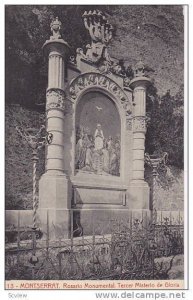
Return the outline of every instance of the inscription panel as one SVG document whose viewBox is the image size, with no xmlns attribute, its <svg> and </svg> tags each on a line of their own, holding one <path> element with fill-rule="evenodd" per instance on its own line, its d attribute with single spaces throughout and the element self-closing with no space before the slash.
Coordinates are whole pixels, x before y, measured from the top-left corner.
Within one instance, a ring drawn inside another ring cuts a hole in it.
<svg viewBox="0 0 193 300">
<path fill-rule="evenodd" d="M 74 189 L 74 203 L 77 207 L 78 206 L 86 204 L 95 205 L 95 204 L 104 205 L 125 205 L 125 191 L 115 190 L 111 190 L 105 189 L 107 190 L 102 189 L 77 187 L 75 188 Z"/>
</svg>

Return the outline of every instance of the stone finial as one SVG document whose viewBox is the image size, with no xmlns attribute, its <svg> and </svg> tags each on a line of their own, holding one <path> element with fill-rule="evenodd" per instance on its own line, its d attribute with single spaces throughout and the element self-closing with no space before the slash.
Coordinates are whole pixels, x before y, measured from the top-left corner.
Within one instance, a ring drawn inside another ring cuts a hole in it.
<svg viewBox="0 0 193 300">
<path fill-rule="evenodd" d="M 145 66 L 141 59 L 140 60 L 135 66 L 135 77 L 141 77 L 145 76 Z"/>
<path fill-rule="evenodd" d="M 102 12 L 98 10 L 93 10 L 95 11 L 88 11 L 90 12 L 85 11 L 82 17 L 83 17 L 85 28 L 88 30 L 91 37 L 92 41 L 96 42 L 100 42 L 106 45 L 109 43 L 112 37 L 113 27 L 109 23 L 105 16 Z"/>
<path fill-rule="evenodd" d="M 61 39 L 61 36 L 60 31 L 62 23 L 59 20 L 57 16 L 51 23 L 50 25 L 52 34 L 53 34 L 50 38 L 51 40 L 60 39 Z"/>
</svg>

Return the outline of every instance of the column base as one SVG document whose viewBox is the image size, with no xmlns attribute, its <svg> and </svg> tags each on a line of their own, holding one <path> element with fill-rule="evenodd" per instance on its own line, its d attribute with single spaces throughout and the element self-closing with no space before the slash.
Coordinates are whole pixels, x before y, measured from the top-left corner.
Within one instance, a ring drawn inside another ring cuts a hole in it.
<svg viewBox="0 0 193 300">
<path fill-rule="evenodd" d="M 48 235 L 51 240 L 57 239 L 70 238 L 71 226 L 71 214 L 69 209 L 40 209 L 42 208 L 38 209 L 38 224 L 37 224 L 43 234 L 44 239 Z"/>
<path fill-rule="evenodd" d="M 148 183 L 143 180 L 132 180 L 128 190 L 127 189 L 126 198 L 126 202 L 130 210 L 131 209 L 145 209 L 149 210 L 150 208 L 150 189 Z"/>
<path fill-rule="evenodd" d="M 72 195 L 72 186 L 70 181 L 68 177 L 64 174 L 50 174 L 47 171 L 41 178 L 39 182 L 39 206 L 38 210 L 39 220 L 39 226 L 44 230 L 42 231 L 47 232 L 46 225 L 49 222 L 50 232 L 50 236 L 55 237 L 62 237 L 68 238 L 70 235 L 70 211 Z"/>
</svg>

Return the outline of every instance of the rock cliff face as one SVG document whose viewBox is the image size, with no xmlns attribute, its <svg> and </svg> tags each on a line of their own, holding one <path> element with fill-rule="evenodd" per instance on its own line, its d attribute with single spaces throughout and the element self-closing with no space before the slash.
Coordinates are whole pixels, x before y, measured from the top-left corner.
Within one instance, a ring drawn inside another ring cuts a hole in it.
<svg viewBox="0 0 193 300">
<path fill-rule="evenodd" d="M 112 22 L 114 22 L 116 27 L 116 35 L 111 46 L 113 56 L 124 59 L 128 64 L 132 65 L 139 60 L 140 55 L 147 65 L 153 69 L 152 76 L 154 77 L 156 86 L 159 94 L 164 94 L 169 88 L 172 94 L 174 94 L 178 91 L 179 86 L 183 83 L 184 32 L 184 25 L 183 6 L 167 6 L 161 5 L 131 6 L 118 6 L 113 13 L 112 18 Z"/>
<path fill-rule="evenodd" d="M 81 5 L 70 6 L 19 5 L 14 6 L 8 5 L 5 10 L 6 20 L 6 102 L 13 103 L 18 103 L 31 107 L 38 102 L 45 102 L 45 91 L 47 83 L 47 66 L 43 58 L 42 50 L 42 46 L 50 34 L 50 21 L 57 15 L 62 22 L 62 35 L 72 48 L 71 54 L 75 55 L 77 47 L 86 49 L 86 45 L 91 41 L 88 33 L 83 24 L 82 15 L 85 10 L 101 9 L 107 16 L 114 29 L 113 38 L 109 46 L 109 51 L 113 57 L 120 59 L 124 59 L 126 65 L 130 65 L 134 66 L 141 56 L 144 61 L 149 67 L 155 80 L 155 84 L 160 95 L 164 94 L 169 88 L 173 95 L 177 92 L 179 87 L 183 82 L 184 38 L 184 25 L 183 6 L 179 5 L 92 5 L 89 6 Z"/>
</svg>

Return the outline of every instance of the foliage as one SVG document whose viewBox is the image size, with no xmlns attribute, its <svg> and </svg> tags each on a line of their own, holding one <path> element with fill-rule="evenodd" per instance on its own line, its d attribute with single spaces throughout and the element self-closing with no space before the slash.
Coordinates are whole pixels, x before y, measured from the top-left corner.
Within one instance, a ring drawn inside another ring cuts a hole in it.
<svg viewBox="0 0 193 300">
<path fill-rule="evenodd" d="M 6 279 L 13 279 L 54 280 L 58 279 L 63 280 L 102 280 L 106 279 L 117 280 L 168 279 L 170 270 L 175 273 L 174 267 L 182 261 L 182 255 L 184 250 L 183 243 L 183 227 L 171 220 L 171 224 L 165 219 L 161 225 L 152 226 L 148 217 L 143 216 L 142 219 L 131 218 L 125 222 L 121 220 L 113 220 L 109 229 L 109 234 L 103 234 L 97 235 L 94 233 L 90 236 L 84 236 L 75 239 L 72 235 L 70 239 L 59 238 L 61 239 L 50 240 L 47 233 L 52 231 L 49 222 L 41 239 L 36 240 L 36 243 L 31 244 L 31 240 L 27 240 L 20 243 L 20 237 L 18 248 L 11 243 L 7 243 L 5 260 L 6 274 Z M 23 236 L 22 228 L 17 228 L 17 233 Z M 98 224 L 94 224 L 98 229 Z M 16 268 L 19 268 L 16 274 Z"/>
<path fill-rule="evenodd" d="M 50 31 L 50 24 L 52 19 L 57 16 L 61 19 L 63 24 L 62 31 L 62 35 L 71 47 L 72 55 L 75 54 L 76 48 L 83 47 L 82 41 L 84 41 L 84 47 L 89 41 L 89 37 L 87 32 L 84 27 L 82 20 L 82 15 L 85 10 L 91 9 L 91 6 L 62 6 L 48 5 L 11 5 L 6 7 L 5 13 L 6 13 L 6 69 L 6 103 L 17 103 L 31 108 L 36 107 L 37 110 L 38 108 L 35 103 L 45 103 L 45 93 L 47 81 L 47 65 L 43 58 L 42 47 L 46 40 L 49 39 Z M 108 11 L 108 6 L 103 6 L 104 13 Z"/>
<path fill-rule="evenodd" d="M 183 99 L 183 87 L 181 86 L 176 96 L 171 96 L 170 91 L 167 91 L 166 94 L 161 97 L 157 95 L 156 90 L 150 91 L 147 101 L 148 101 L 147 110 L 148 108 L 149 125 L 147 130 L 146 141 L 146 151 L 150 154 L 155 153 L 160 154 L 166 151 L 169 155 L 169 164 L 170 164 L 183 169 L 183 160 L 184 132 Z"/>
<path fill-rule="evenodd" d="M 42 123 L 42 115 L 34 111 L 24 109 L 20 106 L 16 106 L 6 107 L 5 126 L 6 133 L 5 148 L 5 183 L 6 205 L 6 209 L 28 209 L 32 208 L 32 151 L 27 144 L 23 142 L 21 138 L 18 134 L 15 127 L 19 124 L 27 125 L 34 128 L 39 128 L 40 123 Z M 39 161 L 37 167 L 37 177 L 38 179 L 43 172 L 44 168 L 44 150 L 42 149 L 39 153 Z"/>
</svg>

